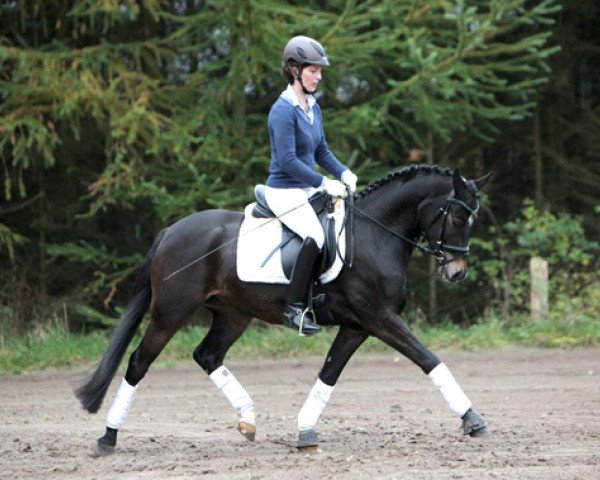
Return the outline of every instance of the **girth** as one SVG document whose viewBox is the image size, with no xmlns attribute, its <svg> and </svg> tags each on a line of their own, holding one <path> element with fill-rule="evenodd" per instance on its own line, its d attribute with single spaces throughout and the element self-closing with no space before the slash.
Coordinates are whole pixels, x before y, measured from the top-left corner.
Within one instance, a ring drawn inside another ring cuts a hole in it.
<svg viewBox="0 0 600 480">
<path fill-rule="evenodd" d="M 317 276 L 329 269 L 333 265 L 336 254 L 336 240 L 334 223 L 330 215 L 333 211 L 333 204 L 330 196 L 324 192 L 318 192 L 307 199 L 315 211 L 323 229 L 324 233 L 325 241 L 321 256 L 320 266 L 315 273 Z M 277 250 L 281 250 L 282 267 L 285 275 L 288 279 L 290 278 L 295 260 L 302 244 L 302 238 L 282 222 L 282 237 L 281 241 L 277 246 L 267 257 L 263 262 L 263 266 Z M 255 186 L 254 190 L 256 203 L 252 211 L 252 216 L 259 218 L 272 218 L 277 217 L 272 211 L 266 202 L 265 193 L 265 185 L 260 184 Z"/>
</svg>

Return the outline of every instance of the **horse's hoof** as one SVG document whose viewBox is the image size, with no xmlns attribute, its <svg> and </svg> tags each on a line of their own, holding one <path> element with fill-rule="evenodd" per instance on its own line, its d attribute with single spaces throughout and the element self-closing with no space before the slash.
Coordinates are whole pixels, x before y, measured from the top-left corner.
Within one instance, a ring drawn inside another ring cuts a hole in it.
<svg viewBox="0 0 600 480">
<path fill-rule="evenodd" d="M 256 441 L 255 440 L 256 431 L 256 427 L 253 425 L 243 421 L 239 421 L 238 426 L 238 431 L 248 440 L 252 442 Z"/>
<path fill-rule="evenodd" d="M 319 444 L 318 438 L 315 430 L 313 429 L 308 430 L 300 431 L 298 437 L 298 441 L 296 445 L 297 448 L 302 451 L 317 451 Z"/>
<path fill-rule="evenodd" d="M 103 437 L 98 438 L 97 443 L 97 447 L 91 456 L 104 456 L 112 454 L 114 452 L 117 441 L 118 430 L 108 427 L 107 426 L 105 434 Z"/>
<path fill-rule="evenodd" d="M 488 426 L 484 426 L 478 429 L 474 430 L 473 430 L 469 433 L 470 437 L 476 438 L 477 437 L 485 437 L 489 435 L 489 433 L 487 427 Z"/>
<path fill-rule="evenodd" d="M 102 457 L 107 456 L 113 453 L 115 449 L 115 445 L 112 445 L 103 441 L 104 437 L 98 439 L 96 447 L 91 454 L 92 457 Z"/>
<path fill-rule="evenodd" d="M 482 437 L 487 435 L 488 433 L 487 425 L 484 419 L 477 413 L 474 410 L 470 409 L 462 416 L 462 426 L 464 434 L 468 434 L 472 437 Z"/>
</svg>

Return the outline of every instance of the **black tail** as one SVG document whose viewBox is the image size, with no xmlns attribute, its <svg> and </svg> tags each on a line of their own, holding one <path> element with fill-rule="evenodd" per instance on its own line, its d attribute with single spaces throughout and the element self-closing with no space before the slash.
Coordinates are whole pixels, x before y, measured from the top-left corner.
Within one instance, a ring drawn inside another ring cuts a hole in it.
<svg viewBox="0 0 600 480">
<path fill-rule="evenodd" d="M 139 271 L 133 295 L 126 307 L 120 321 L 113 334 L 107 349 L 95 370 L 86 381 L 75 390 L 75 394 L 87 411 L 91 413 L 96 413 L 100 407 L 111 382 L 129 345 L 150 305 L 152 294 L 150 280 L 150 268 L 151 262 L 166 230 L 163 230 L 158 234 Z"/>
</svg>

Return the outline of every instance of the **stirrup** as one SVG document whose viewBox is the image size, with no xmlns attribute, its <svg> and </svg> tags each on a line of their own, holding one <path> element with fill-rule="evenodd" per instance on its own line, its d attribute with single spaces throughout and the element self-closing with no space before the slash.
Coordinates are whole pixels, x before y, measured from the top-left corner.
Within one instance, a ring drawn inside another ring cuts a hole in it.
<svg viewBox="0 0 600 480">
<path fill-rule="evenodd" d="M 314 315 L 314 312 L 307 306 L 306 308 L 302 310 L 302 312 L 300 316 L 299 326 L 298 330 L 299 336 L 307 336 L 305 335 L 307 334 L 303 333 L 304 320 L 305 318 L 307 313 L 310 312 Z M 313 322 L 309 321 L 308 323 L 312 324 L 315 326 L 317 326 L 315 322 Z"/>
<path fill-rule="evenodd" d="M 308 336 L 321 332 L 321 327 L 315 322 L 309 320 L 305 322 L 305 317 L 306 319 L 309 312 L 314 316 L 314 312 L 311 308 L 298 305 L 288 305 L 284 314 L 284 319 L 283 324 L 288 327 L 293 328 L 298 327 L 298 332 L 300 336 Z M 309 330 L 314 330 L 312 331 L 304 331 L 305 327 Z"/>
</svg>

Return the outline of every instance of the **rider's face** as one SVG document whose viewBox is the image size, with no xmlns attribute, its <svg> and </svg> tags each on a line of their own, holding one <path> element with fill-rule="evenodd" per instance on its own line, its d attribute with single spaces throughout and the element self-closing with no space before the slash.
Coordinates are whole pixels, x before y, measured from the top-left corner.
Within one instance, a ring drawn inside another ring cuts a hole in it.
<svg viewBox="0 0 600 480">
<path fill-rule="evenodd" d="M 302 71 L 302 82 L 304 86 L 309 92 L 313 92 L 317 89 L 318 85 L 322 78 L 322 67 L 318 65 L 307 65 Z"/>
</svg>

